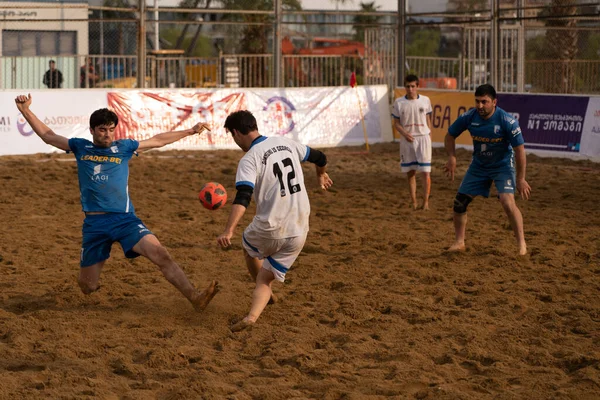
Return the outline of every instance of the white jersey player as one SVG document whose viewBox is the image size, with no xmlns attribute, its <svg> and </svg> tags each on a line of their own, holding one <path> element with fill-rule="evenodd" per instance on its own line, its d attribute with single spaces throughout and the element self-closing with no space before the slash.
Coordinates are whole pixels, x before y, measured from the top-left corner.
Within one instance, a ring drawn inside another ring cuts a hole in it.
<svg viewBox="0 0 600 400">
<path fill-rule="evenodd" d="M 246 153 L 239 163 L 236 176 L 236 195 L 225 230 L 216 240 L 223 247 L 231 246 L 231 238 L 253 195 L 257 206 L 256 214 L 253 220 L 243 233 L 242 242 L 246 263 L 249 271 L 256 282 L 251 309 L 246 317 L 231 328 L 235 332 L 246 328 L 254 324 L 270 300 L 274 300 L 271 288 L 273 280 L 284 281 L 287 272 L 294 262 L 303 248 L 309 228 L 310 205 L 304 179 L 301 163 L 307 161 L 314 163 L 321 188 L 326 190 L 333 184 L 326 171 L 327 160 L 324 153 L 283 137 L 266 137 L 260 135 L 255 118 L 249 111 L 237 111 L 227 117 L 225 127 L 232 135 L 235 142 Z"/>
<path fill-rule="evenodd" d="M 429 97 L 418 94 L 418 77 L 414 75 L 408 75 L 405 80 L 406 95 L 395 100 L 392 116 L 394 120 L 394 126 L 401 136 L 400 145 L 401 171 L 407 173 L 410 194 L 413 208 L 417 210 L 416 185 L 416 171 L 422 172 L 423 180 L 423 209 L 429 209 L 428 203 L 430 192 L 430 178 L 432 154 L 430 131 L 432 107 Z"/>
</svg>

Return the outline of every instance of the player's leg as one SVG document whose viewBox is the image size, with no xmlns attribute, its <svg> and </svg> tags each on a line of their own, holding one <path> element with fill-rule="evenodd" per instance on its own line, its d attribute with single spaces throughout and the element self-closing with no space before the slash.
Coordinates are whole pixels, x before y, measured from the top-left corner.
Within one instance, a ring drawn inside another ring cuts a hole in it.
<svg viewBox="0 0 600 400">
<path fill-rule="evenodd" d="M 144 236 L 133 246 L 132 251 L 147 258 L 158 266 L 165 278 L 189 300 L 197 311 L 202 311 L 219 291 L 218 282 L 212 280 L 204 291 L 200 292 L 194 287 L 179 265 L 175 262 L 167 250 L 154 235 L 148 234 Z M 130 257 L 129 253 L 127 250 L 126 255 Z"/>
<path fill-rule="evenodd" d="M 523 255 L 527 254 L 527 248 L 524 235 L 523 222 L 523 217 L 517 205 L 513 194 L 501 193 L 499 196 L 500 202 L 504 210 L 507 215 L 514 233 L 517 244 L 519 248 L 519 255 Z"/>
<path fill-rule="evenodd" d="M 497 189 L 500 202 L 509 220 L 515 236 L 519 250 L 519 255 L 525 255 L 527 252 L 526 242 L 525 242 L 523 226 L 523 218 L 515 200 L 515 172 L 513 168 L 499 171 L 494 175 L 494 181 Z"/>
<path fill-rule="evenodd" d="M 458 192 L 454 201 L 454 208 L 453 221 L 455 233 L 455 240 L 448 250 L 451 251 L 465 251 L 465 241 L 467 221 L 467 206 L 472 201 L 472 197 Z"/>
<path fill-rule="evenodd" d="M 263 264 L 263 260 L 260 252 L 258 248 L 250 243 L 247 238 L 247 234 L 250 237 L 254 244 L 258 245 L 258 239 L 250 232 L 244 232 L 242 239 L 243 243 L 243 253 L 247 268 L 252 277 L 253 282 L 257 283 L 257 277 L 261 269 Z M 268 304 L 275 304 L 278 300 L 277 296 L 273 293 L 271 293 L 271 297 Z M 248 253 L 251 252 L 252 254 Z"/>
<path fill-rule="evenodd" d="M 429 209 L 429 200 L 431 188 L 431 170 L 432 152 L 431 139 L 429 135 L 419 137 L 418 157 L 419 161 L 419 169 L 422 173 L 423 187 L 423 203 L 422 207 L 425 211 Z"/>
<path fill-rule="evenodd" d="M 416 171 L 418 167 L 418 163 L 415 151 L 415 146 L 414 142 L 409 142 L 402 138 L 400 145 L 400 160 L 401 172 L 407 174 L 407 178 L 411 202 L 413 209 L 417 209 L 416 188 Z"/>
<path fill-rule="evenodd" d="M 415 210 L 417 209 L 416 186 L 416 172 L 415 170 L 411 170 L 407 172 L 407 177 L 410 196 L 412 205 Z"/>
<path fill-rule="evenodd" d="M 105 215 L 98 214 L 96 215 L 86 216 L 82 228 L 82 246 L 80 256 L 80 270 L 78 278 L 78 284 L 82 292 L 87 295 L 96 291 L 100 288 L 99 281 L 101 271 L 106 261 L 110 256 L 111 249 L 113 241 L 106 227 L 107 225 Z"/>
<path fill-rule="evenodd" d="M 264 261 L 256 257 L 251 256 L 245 248 L 242 248 L 243 252 L 244 258 L 247 268 L 249 272 L 252 277 L 253 282 L 256 282 L 257 277 Z"/>
<path fill-rule="evenodd" d="M 302 236 L 280 239 L 266 240 L 262 243 L 266 248 L 270 250 L 271 255 L 265 257 L 265 261 L 257 277 L 255 291 L 254 289 L 251 310 L 245 318 L 231 327 L 232 332 L 236 332 L 245 329 L 254 324 L 264 310 L 269 301 L 270 296 L 272 292 L 272 283 L 276 280 L 280 282 L 284 282 L 286 273 L 297 258 L 303 248 L 306 238 L 306 234 Z"/>
<path fill-rule="evenodd" d="M 231 327 L 232 332 L 236 332 L 245 329 L 254 324 L 266 307 L 271 297 L 272 293 L 271 285 L 275 277 L 273 273 L 263 268 L 262 267 L 257 276 L 256 282 L 256 286 L 253 292 L 251 309 L 247 316 Z"/>
<path fill-rule="evenodd" d="M 489 193 L 492 181 L 485 172 L 479 170 L 471 165 L 462 181 L 457 194 L 454 200 L 453 211 L 453 219 L 455 234 L 455 240 L 448 250 L 451 251 L 465 251 L 465 244 L 467 220 L 467 208 L 475 196 L 480 195 L 485 197 L 489 197 Z"/>
<path fill-rule="evenodd" d="M 423 172 L 422 174 L 423 186 L 423 202 L 422 209 L 425 210 L 429 210 L 429 201 L 431 186 L 431 176 L 430 172 Z"/>
<path fill-rule="evenodd" d="M 101 271 L 105 263 L 105 260 L 89 266 L 81 267 L 78 279 L 78 284 L 82 292 L 87 295 L 92 293 L 98 290 L 100 286 L 99 281 Z"/>
</svg>

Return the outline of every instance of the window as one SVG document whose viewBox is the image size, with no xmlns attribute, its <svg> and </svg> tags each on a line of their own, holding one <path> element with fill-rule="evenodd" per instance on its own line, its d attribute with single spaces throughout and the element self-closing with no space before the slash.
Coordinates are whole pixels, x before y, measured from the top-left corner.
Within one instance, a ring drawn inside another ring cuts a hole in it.
<svg viewBox="0 0 600 400">
<path fill-rule="evenodd" d="M 76 55 L 76 31 L 27 31 L 5 30 L 2 33 L 2 54 L 5 56 L 44 56 L 67 55 Z"/>
</svg>

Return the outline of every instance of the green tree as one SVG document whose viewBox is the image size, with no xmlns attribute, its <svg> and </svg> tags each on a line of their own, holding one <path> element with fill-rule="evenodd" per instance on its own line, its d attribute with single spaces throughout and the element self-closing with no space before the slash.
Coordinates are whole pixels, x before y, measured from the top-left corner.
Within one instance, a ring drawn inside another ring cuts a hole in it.
<svg viewBox="0 0 600 400">
<path fill-rule="evenodd" d="M 572 65 L 571 61 L 575 59 L 578 49 L 578 30 L 576 29 L 577 21 L 573 16 L 577 13 L 577 7 L 576 0 L 552 0 L 550 7 L 544 11 L 545 16 L 551 17 L 546 21 L 547 28 L 545 46 L 547 59 L 553 60 L 552 69 L 547 75 L 543 81 L 545 91 L 552 93 L 571 93 L 575 91 L 576 82 L 575 71 Z M 552 17 L 562 17 L 560 18 L 551 18 Z"/>
<path fill-rule="evenodd" d="M 268 52 L 268 34 L 272 27 L 271 25 L 273 21 L 271 17 L 267 15 L 255 14 L 228 14 L 223 19 L 239 21 L 244 23 L 240 41 L 238 51 L 245 54 L 264 54 Z M 270 11 L 274 9 L 274 4 L 273 0 L 221 0 L 225 9 L 232 10 L 245 10 Z M 301 5 L 299 0 L 282 0 L 282 8 L 289 10 L 302 10 Z"/>
<path fill-rule="evenodd" d="M 379 17 L 372 15 L 357 15 L 353 17 L 354 27 L 354 32 L 355 30 L 354 39 L 357 41 L 364 41 L 366 27 L 367 29 L 369 25 L 376 25 L 379 21 Z M 360 12 L 376 12 L 381 6 L 375 6 L 375 1 L 367 3 L 360 2 Z"/>
<path fill-rule="evenodd" d="M 409 39 L 410 43 L 407 45 L 406 52 L 407 56 L 435 57 L 438 56 L 439 46 L 440 48 L 441 34 L 439 29 L 434 29 L 428 28 L 426 29 L 421 29 L 414 33 Z"/>
<path fill-rule="evenodd" d="M 201 33 L 204 24 L 198 24 L 185 24 L 178 37 L 174 47 L 177 49 L 184 49 L 187 56 L 193 55 L 197 53 L 196 49 Z M 197 8 L 206 9 L 210 8 L 212 0 L 181 0 L 178 7 L 185 9 L 195 9 Z M 198 17 L 201 13 L 181 13 L 180 18 L 191 21 L 197 21 Z M 196 30 L 191 40 L 187 40 L 187 32 L 192 25 L 196 25 Z"/>
<path fill-rule="evenodd" d="M 104 10 L 102 14 L 102 18 L 107 20 L 116 19 L 126 19 L 135 20 L 136 18 L 132 11 L 127 11 L 127 9 L 131 10 L 131 6 L 127 0 L 104 0 L 103 7 L 123 8 L 123 11 L 108 10 Z M 118 50 L 116 54 L 123 55 L 125 54 L 125 27 L 129 25 L 122 22 L 114 22 L 108 24 L 115 24 L 110 27 L 115 27 L 117 31 L 117 36 L 116 41 Z M 110 54 L 115 54 L 109 51 Z"/>
</svg>

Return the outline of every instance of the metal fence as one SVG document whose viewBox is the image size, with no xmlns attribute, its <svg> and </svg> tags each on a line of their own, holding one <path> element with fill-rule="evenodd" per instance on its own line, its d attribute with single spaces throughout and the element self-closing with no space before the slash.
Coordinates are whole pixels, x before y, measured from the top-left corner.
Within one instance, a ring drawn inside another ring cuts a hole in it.
<svg viewBox="0 0 600 400">
<path fill-rule="evenodd" d="M 402 75 L 410 72 L 419 75 L 426 86 L 444 89 L 472 90 L 481 83 L 494 82 L 499 90 L 557 93 L 599 93 L 600 33 L 600 4 L 585 0 L 449 0 L 438 3 L 439 11 L 417 14 L 406 12 L 379 12 L 363 4 L 361 11 L 315 12 L 288 10 L 279 14 L 264 4 L 253 10 L 163 8 L 141 11 L 124 0 L 114 0 L 111 7 L 98 7 L 67 2 L 32 6 L 27 3 L 4 3 L 0 8 L 6 18 L 1 22 L 0 89 L 29 89 L 42 88 L 49 61 L 54 60 L 63 77 L 62 88 L 127 87 L 255 87 L 291 87 L 348 85 L 350 73 L 355 72 L 359 84 L 386 84 L 391 88 L 402 84 Z M 277 29 L 284 38 L 281 45 L 274 40 Z"/>
</svg>

